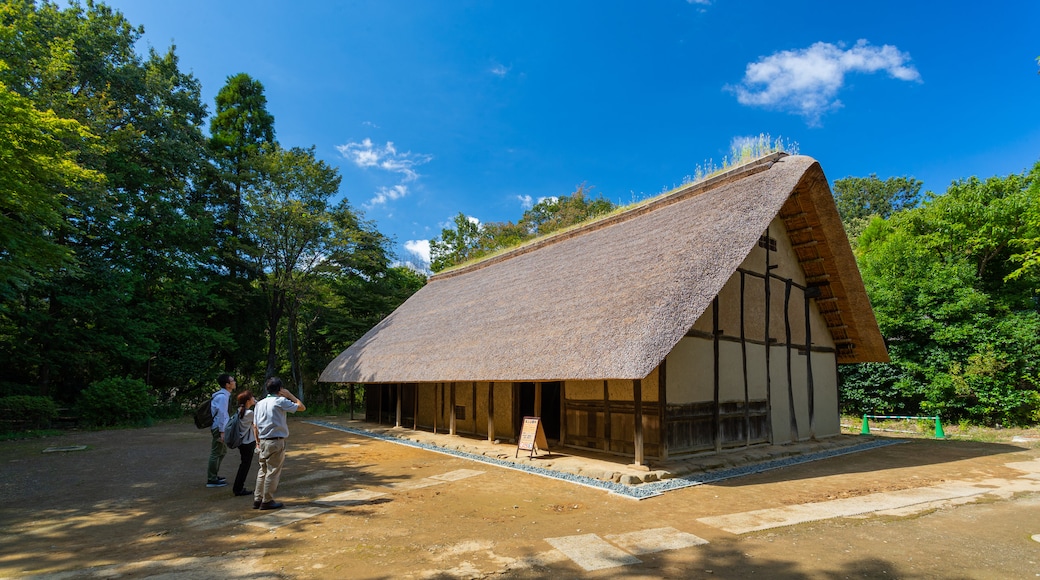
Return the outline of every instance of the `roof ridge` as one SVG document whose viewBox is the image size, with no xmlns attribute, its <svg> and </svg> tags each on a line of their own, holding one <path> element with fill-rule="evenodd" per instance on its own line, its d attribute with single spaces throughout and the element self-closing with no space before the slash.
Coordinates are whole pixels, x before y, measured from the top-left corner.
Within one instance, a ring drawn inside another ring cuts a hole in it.
<svg viewBox="0 0 1040 580">
<path fill-rule="evenodd" d="M 645 200 L 619 212 L 602 217 L 563 231 L 551 233 L 475 262 L 438 273 L 428 278 L 428 283 L 475 271 L 489 266 L 583 234 L 623 222 L 689 198 L 700 195 L 712 189 L 769 169 L 775 163 L 789 154 L 783 152 L 775 152 L 740 165 L 704 180 L 679 187 L 663 195 Z"/>
</svg>

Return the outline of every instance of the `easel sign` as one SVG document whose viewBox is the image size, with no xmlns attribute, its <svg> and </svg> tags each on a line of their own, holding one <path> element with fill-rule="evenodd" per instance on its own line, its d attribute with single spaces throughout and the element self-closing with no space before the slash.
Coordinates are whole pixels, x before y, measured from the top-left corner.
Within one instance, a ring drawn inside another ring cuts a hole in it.
<svg viewBox="0 0 1040 580">
<path fill-rule="evenodd" d="M 536 449 L 545 452 L 550 455 L 546 438 L 543 428 L 540 422 L 540 417 L 524 417 L 523 421 L 522 430 L 519 438 L 517 451 L 515 456 L 517 458 L 520 450 L 527 450 L 531 452 L 529 457 L 532 458 Z"/>
</svg>

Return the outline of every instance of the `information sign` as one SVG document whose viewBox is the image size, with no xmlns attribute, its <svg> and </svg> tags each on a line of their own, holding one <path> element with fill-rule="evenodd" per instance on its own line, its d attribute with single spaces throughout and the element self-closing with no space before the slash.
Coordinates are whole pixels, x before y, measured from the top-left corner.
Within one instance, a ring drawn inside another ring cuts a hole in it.
<svg viewBox="0 0 1040 580">
<path fill-rule="evenodd" d="M 544 451 L 548 454 L 550 454 L 545 434 L 542 426 L 540 422 L 540 417 L 524 417 L 522 428 L 518 443 L 518 448 L 515 457 L 518 456 L 520 450 L 530 451 L 530 456 L 533 457 L 535 450 Z"/>
</svg>

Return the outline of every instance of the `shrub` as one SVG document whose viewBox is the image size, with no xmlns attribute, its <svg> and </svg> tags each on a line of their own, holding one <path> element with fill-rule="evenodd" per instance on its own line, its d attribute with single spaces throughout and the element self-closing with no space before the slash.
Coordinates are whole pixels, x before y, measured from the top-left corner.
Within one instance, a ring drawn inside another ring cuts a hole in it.
<svg viewBox="0 0 1040 580">
<path fill-rule="evenodd" d="M 149 393 L 145 383 L 139 379 L 121 378 L 108 378 L 93 384 L 80 394 L 78 405 L 81 419 L 86 423 L 97 426 L 130 425 L 139 424 L 148 420 L 156 404 L 155 397 Z"/>
<path fill-rule="evenodd" d="M 50 397 L 40 396 L 16 395 L 14 396 L 0 397 L 0 417 L 10 421 L 16 425 L 31 429 L 37 429 L 48 426 L 50 422 L 58 416 L 58 406 Z"/>
</svg>

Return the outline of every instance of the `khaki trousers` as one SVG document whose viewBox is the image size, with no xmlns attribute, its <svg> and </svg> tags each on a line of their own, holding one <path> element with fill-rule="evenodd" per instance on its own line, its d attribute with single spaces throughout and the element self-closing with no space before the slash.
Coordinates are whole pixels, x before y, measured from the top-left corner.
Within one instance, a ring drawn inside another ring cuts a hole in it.
<svg viewBox="0 0 1040 580">
<path fill-rule="evenodd" d="M 286 439 L 268 439 L 260 441 L 259 466 L 253 500 L 265 503 L 273 501 L 279 482 L 282 467 L 285 457 Z"/>
</svg>

